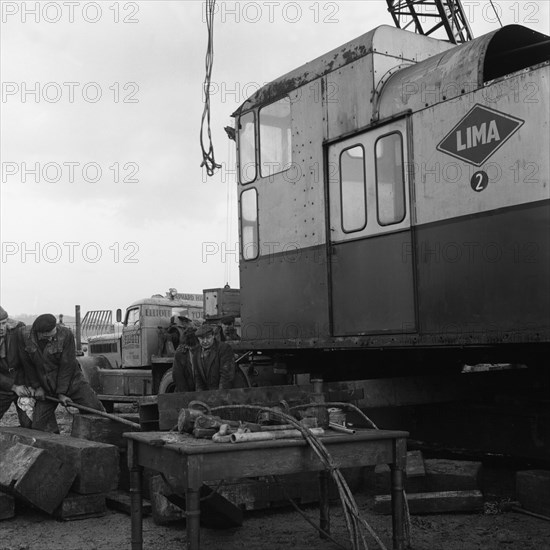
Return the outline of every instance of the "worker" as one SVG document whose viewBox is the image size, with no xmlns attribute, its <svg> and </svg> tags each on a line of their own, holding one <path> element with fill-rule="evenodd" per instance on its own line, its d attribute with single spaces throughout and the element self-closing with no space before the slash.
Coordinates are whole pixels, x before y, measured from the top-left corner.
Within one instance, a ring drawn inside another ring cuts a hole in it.
<svg viewBox="0 0 550 550">
<path fill-rule="evenodd" d="M 231 315 L 221 318 L 221 324 L 224 341 L 238 341 L 241 339 L 235 328 L 235 317 Z"/>
<path fill-rule="evenodd" d="M 54 397 L 65 406 L 72 402 L 101 411 L 105 410 L 97 395 L 85 379 L 76 358 L 75 340 L 71 330 L 64 326 L 56 324 L 56 317 L 51 314 L 44 314 L 37 317 L 32 326 L 21 329 L 19 341 L 20 360 L 23 366 L 27 383 L 34 391 L 34 396 L 37 400 L 33 414 L 32 429 L 60 433 L 55 416 L 56 402 L 46 399 L 46 396 Z"/>
<path fill-rule="evenodd" d="M 199 342 L 196 336 L 196 329 L 191 326 L 184 329 L 181 342 L 176 350 L 172 366 L 172 373 L 173 379 L 177 392 L 187 392 L 196 390 L 194 373 L 193 372 L 190 354 L 193 349 L 199 346 Z"/>
<path fill-rule="evenodd" d="M 19 398 L 31 398 L 35 392 L 24 384 L 24 374 L 20 364 L 17 343 L 17 333 L 20 328 L 24 326 L 24 323 L 9 318 L 8 313 L 0 305 L 0 420 L 14 402 L 21 427 L 30 427 L 30 419 L 20 407 L 17 402 Z"/>
<path fill-rule="evenodd" d="M 235 374 L 235 365 L 233 351 L 229 345 L 224 342 L 219 342 L 215 336 L 215 327 L 210 324 L 204 324 L 197 329 L 196 334 L 199 344 L 191 349 L 185 354 L 181 356 L 181 363 L 177 364 L 173 374 L 177 391 L 194 391 L 187 389 L 192 379 L 195 391 L 226 389 L 231 388 Z"/>
</svg>

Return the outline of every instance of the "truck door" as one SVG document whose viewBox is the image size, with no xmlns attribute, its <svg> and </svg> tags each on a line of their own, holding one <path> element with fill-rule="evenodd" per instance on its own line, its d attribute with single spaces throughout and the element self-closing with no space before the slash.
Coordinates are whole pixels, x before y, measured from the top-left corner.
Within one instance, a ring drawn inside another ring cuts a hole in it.
<svg viewBox="0 0 550 550">
<path fill-rule="evenodd" d="M 127 310 L 124 322 L 122 336 L 122 364 L 124 368 L 136 368 L 142 366 L 142 350 L 141 333 L 143 320 L 141 318 L 140 305 Z"/>
<path fill-rule="evenodd" d="M 411 212 L 409 194 L 407 136 L 408 119 L 400 119 L 328 146 L 329 238 L 329 251 L 331 322 L 333 336 L 340 336 L 387 332 L 391 333 L 414 332 L 416 328 L 411 230 Z"/>
</svg>

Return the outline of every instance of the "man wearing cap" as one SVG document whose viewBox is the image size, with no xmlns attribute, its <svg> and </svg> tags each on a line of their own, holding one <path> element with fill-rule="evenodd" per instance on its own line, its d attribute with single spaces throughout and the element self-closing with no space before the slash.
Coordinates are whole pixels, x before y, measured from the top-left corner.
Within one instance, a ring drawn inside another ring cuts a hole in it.
<svg viewBox="0 0 550 550">
<path fill-rule="evenodd" d="M 196 391 L 227 389 L 231 388 L 235 374 L 235 367 L 233 349 L 227 344 L 219 341 L 215 338 L 214 325 L 204 324 L 195 331 L 200 345 L 193 347 L 183 357 L 180 363 L 174 362 L 173 373 L 177 391 L 193 391 L 186 388 L 193 385 Z"/>
<path fill-rule="evenodd" d="M 231 315 L 222 318 L 220 322 L 221 322 L 222 332 L 224 341 L 237 341 L 241 340 L 241 339 L 235 328 L 235 317 Z"/>
<path fill-rule="evenodd" d="M 19 351 L 27 382 L 33 389 L 37 402 L 34 409 L 32 429 L 60 433 L 55 417 L 57 403 L 45 399 L 46 396 L 56 397 L 65 407 L 70 401 L 101 411 L 105 410 L 97 395 L 85 379 L 76 358 L 76 352 L 74 336 L 69 328 L 56 324 L 56 317 L 51 314 L 43 314 L 36 319 L 31 327 L 26 327 L 21 330 L 19 342 Z"/>
<path fill-rule="evenodd" d="M 24 326 L 24 323 L 9 318 L 8 314 L 0 305 L 0 420 L 10 407 L 12 402 L 15 403 L 17 412 L 21 426 L 26 427 L 30 427 L 30 421 L 26 415 L 17 404 L 18 397 L 31 397 L 34 392 L 24 384 L 24 375 L 20 364 L 17 343 L 17 330 Z"/>
<path fill-rule="evenodd" d="M 189 325 L 183 332 L 181 342 L 177 348 L 173 359 L 172 370 L 173 379 L 177 392 L 183 392 L 196 391 L 195 378 L 192 371 L 190 355 L 192 350 L 199 346 L 199 342 L 196 336 L 196 329 Z"/>
</svg>

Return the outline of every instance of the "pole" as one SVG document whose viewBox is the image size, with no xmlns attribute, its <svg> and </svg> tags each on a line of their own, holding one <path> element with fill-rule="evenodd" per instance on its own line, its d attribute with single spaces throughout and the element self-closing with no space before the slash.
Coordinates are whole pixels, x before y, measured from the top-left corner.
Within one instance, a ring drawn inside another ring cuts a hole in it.
<svg viewBox="0 0 550 550">
<path fill-rule="evenodd" d="M 81 336 L 81 320 L 80 305 L 75 305 L 75 329 L 76 345 L 76 349 L 77 353 L 82 353 Z"/>
<path fill-rule="evenodd" d="M 140 424 L 135 423 L 120 417 L 116 415 L 94 409 L 89 407 L 74 403 L 69 401 L 68 406 L 74 407 L 82 411 L 101 416 L 109 419 L 115 421 L 122 423 L 131 427 L 138 430 L 142 430 Z M 50 396 L 46 396 L 46 399 L 58 403 L 62 402 L 58 399 Z"/>
</svg>

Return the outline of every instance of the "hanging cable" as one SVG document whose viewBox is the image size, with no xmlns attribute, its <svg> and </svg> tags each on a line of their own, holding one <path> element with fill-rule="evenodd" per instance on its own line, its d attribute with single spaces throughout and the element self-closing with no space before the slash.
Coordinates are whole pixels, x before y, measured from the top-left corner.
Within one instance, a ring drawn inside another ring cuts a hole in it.
<svg viewBox="0 0 550 550">
<path fill-rule="evenodd" d="M 499 23 L 501 28 L 503 27 L 503 25 L 498 12 L 495 5 L 494 6 L 493 0 L 490 0 L 490 3 L 494 11 Z"/>
<path fill-rule="evenodd" d="M 205 62 L 206 73 L 203 85 L 203 93 L 204 107 L 201 121 L 200 140 L 203 160 L 200 167 L 204 166 L 209 177 L 213 175 L 216 169 L 221 168 L 221 165 L 216 163 L 214 153 L 214 149 L 212 141 L 210 119 L 210 99 L 211 77 L 213 65 L 214 52 L 213 45 L 213 33 L 214 17 L 216 0 L 205 0 L 205 16 L 208 32 L 208 41 Z M 207 126 L 206 130 L 208 141 L 207 147 L 205 145 L 205 140 L 204 136 L 205 126 L 205 121 Z"/>
</svg>

